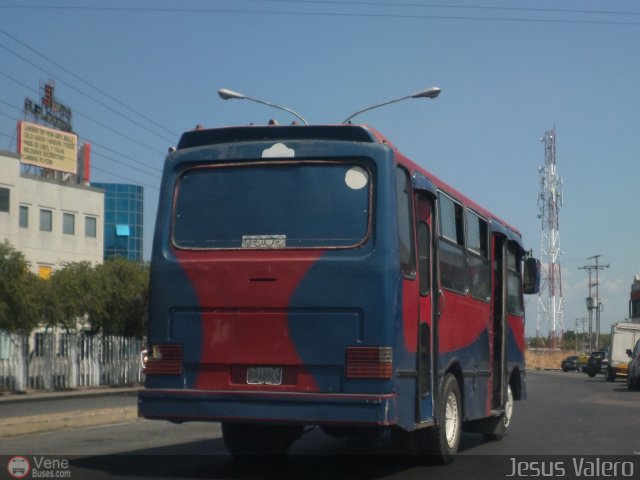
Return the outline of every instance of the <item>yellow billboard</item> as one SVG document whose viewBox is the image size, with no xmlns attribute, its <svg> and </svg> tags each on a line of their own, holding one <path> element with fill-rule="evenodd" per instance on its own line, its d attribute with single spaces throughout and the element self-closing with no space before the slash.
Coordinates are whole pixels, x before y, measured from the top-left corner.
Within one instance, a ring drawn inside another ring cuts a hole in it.
<svg viewBox="0 0 640 480">
<path fill-rule="evenodd" d="M 77 173 L 77 135 L 21 121 L 18 129 L 19 133 L 18 152 L 22 157 L 22 163 L 75 174 Z"/>
</svg>

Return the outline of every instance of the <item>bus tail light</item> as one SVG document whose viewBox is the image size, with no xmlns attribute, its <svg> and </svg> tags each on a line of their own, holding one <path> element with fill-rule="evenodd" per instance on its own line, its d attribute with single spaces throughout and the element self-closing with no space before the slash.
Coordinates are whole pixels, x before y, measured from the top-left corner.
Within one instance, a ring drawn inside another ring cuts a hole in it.
<svg viewBox="0 0 640 480">
<path fill-rule="evenodd" d="M 363 378 L 372 379 L 392 379 L 392 347 L 348 347 L 346 351 L 346 377 L 349 379 Z"/>
<path fill-rule="evenodd" d="M 163 344 L 161 345 L 152 345 L 149 350 L 142 351 L 141 360 L 142 372 L 147 375 L 180 375 L 182 372 L 182 362 L 183 356 L 182 345 L 176 344 Z"/>
</svg>

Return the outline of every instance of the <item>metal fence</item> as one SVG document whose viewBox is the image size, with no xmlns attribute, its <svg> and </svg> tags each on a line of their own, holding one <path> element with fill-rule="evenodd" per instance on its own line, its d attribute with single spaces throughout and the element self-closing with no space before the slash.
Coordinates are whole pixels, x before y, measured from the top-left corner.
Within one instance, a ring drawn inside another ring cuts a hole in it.
<svg viewBox="0 0 640 480">
<path fill-rule="evenodd" d="M 142 375 L 140 371 L 140 352 L 143 347 L 143 340 L 135 338 L 55 332 L 38 332 L 27 338 L 19 335 L 0 332 L 0 391 L 47 390 L 63 390 L 86 387 L 134 385 L 142 383 Z"/>
</svg>

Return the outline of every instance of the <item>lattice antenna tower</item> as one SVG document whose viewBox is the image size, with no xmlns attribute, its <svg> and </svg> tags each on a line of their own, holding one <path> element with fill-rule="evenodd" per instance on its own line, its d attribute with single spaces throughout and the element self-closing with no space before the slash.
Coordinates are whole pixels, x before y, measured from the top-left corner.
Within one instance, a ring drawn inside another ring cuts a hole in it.
<svg viewBox="0 0 640 480">
<path fill-rule="evenodd" d="M 552 130 L 546 131 L 542 140 L 545 147 L 545 164 L 539 168 L 540 190 L 538 199 L 539 211 L 538 217 L 541 221 L 541 252 L 540 256 L 542 267 L 541 277 L 542 281 L 538 301 L 537 335 L 539 338 L 544 324 L 548 325 L 548 333 L 551 346 L 555 347 L 562 343 L 562 337 L 564 329 L 564 300 L 562 294 L 561 257 L 559 220 L 559 211 L 562 204 L 562 179 L 558 176 L 556 161 L 556 135 L 555 126 Z"/>
</svg>

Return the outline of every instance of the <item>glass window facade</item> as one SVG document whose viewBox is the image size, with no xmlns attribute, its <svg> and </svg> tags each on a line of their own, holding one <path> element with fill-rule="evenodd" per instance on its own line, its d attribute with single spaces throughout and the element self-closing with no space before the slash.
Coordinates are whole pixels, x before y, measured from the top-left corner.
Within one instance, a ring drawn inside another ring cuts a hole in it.
<svg viewBox="0 0 640 480">
<path fill-rule="evenodd" d="M 114 256 L 122 256 L 134 261 L 142 262 L 143 256 L 143 214 L 144 190 L 142 186 L 128 184 L 92 183 L 93 187 L 104 189 L 105 193 L 104 236 L 104 259 Z"/>
</svg>

